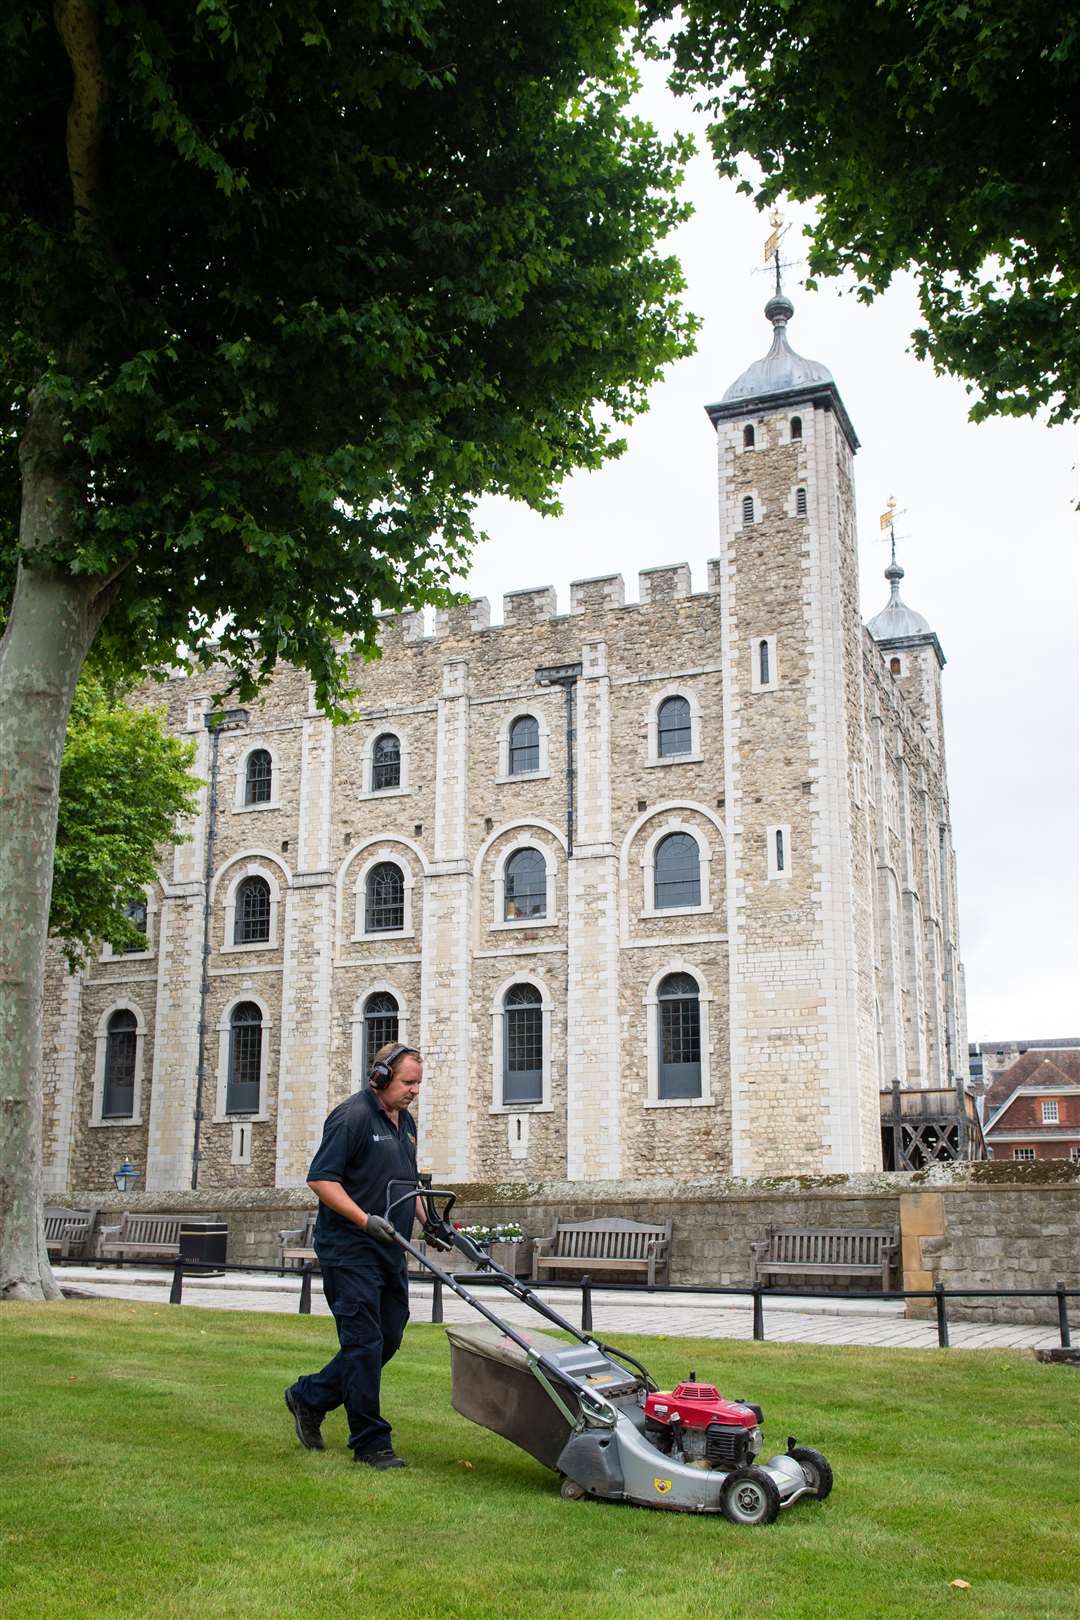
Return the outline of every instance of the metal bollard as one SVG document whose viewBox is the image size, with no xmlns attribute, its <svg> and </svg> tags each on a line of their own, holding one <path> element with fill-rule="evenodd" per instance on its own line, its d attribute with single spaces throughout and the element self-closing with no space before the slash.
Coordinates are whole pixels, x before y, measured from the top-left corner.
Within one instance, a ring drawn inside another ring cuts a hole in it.
<svg viewBox="0 0 1080 1620">
<path fill-rule="evenodd" d="M 444 1322 L 443 1303 L 443 1284 L 441 1278 L 435 1277 L 433 1281 L 431 1322 L 435 1324 L 440 1324 Z"/>
<path fill-rule="evenodd" d="M 591 1276 L 585 1275 L 582 1280 L 581 1327 L 583 1331 L 591 1331 L 593 1327 L 592 1298 Z"/>
<path fill-rule="evenodd" d="M 172 1283 L 169 1298 L 169 1304 L 182 1304 L 183 1278 L 183 1261 L 177 1257 L 173 1270 Z"/>
<path fill-rule="evenodd" d="M 943 1285 L 940 1281 L 935 1284 L 935 1297 L 938 1343 L 940 1348 L 949 1348 L 949 1336 L 946 1312 L 945 1290 Z"/>
<path fill-rule="evenodd" d="M 312 1275 L 310 1266 L 306 1262 L 302 1265 L 301 1278 L 301 1287 L 299 1299 L 299 1314 L 311 1315 L 311 1293 Z"/>
<path fill-rule="evenodd" d="M 1065 1284 L 1059 1281 L 1056 1286 L 1060 1338 L 1061 1346 L 1065 1348 L 1071 1348 L 1071 1336 L 1067 1313 L 1067 1302 L 1065 1292 Z"/>
<path fill-rule="evenodd" d="M 763 1309 L 762 1284 L 755 1283 L 752 1290 L 753 1298 L 753 1340 L 759 1342 L 763 1342 L 765 1338 Z"/>
</svg>

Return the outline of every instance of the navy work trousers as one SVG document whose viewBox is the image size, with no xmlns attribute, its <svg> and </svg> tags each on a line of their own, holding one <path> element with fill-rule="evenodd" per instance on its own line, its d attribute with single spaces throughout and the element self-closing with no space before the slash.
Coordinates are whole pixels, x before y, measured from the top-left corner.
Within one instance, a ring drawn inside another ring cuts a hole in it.
<svg viewBox="0 0 1080 1620">
<path fill-rule="evenodd" d="M 334 1316 L 340 1347 L 339 1352 L 320 1372 L 298 1378 L 293 1388 L 300 1401 L 322 1415 L 344 1404 L 349 1425 L 348 1445 L 360 1456 L 391 1448 L 391 1428 L 380 1413 L 381 1369 L 398 1350 L 409 1314 L 406 1267 L 384 1264 L 374 1257 L 357 1265 L 325 1267 L 323 1271 L 324 1295 Z"/>
</svg>

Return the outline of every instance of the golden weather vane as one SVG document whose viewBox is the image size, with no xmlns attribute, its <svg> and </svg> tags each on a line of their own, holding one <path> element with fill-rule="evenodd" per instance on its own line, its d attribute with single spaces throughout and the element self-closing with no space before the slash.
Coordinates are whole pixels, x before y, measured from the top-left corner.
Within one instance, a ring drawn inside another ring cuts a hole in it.
<svg viewBox="0 0 1080 1620">
<path fill-rule="evenodd" d="M 886 531 L 891 542 L 892 552 L 892 565 L 896 564 L 896 544 L 895 523 L 896 519 L 904 514 L 904 509 L 898 508 L 895 497 L 890 495 L 885 510 L 880 516 L 879 522 L 881 531 Z"/>
<path fill-rule="evenodd" d="M 764 246 L 764 263 L 767 268 L 771 259 L 774 264 L 776 279 L 776 296 L 781 294 L 781 271 L 787 264 L 782 265 L 780 257 L 780 245 L 791 225 L 784 223 L 783 216 L 778 206 L 774 206 L 770 216 L 770 222 L 773 228 Z"/>
</svg>

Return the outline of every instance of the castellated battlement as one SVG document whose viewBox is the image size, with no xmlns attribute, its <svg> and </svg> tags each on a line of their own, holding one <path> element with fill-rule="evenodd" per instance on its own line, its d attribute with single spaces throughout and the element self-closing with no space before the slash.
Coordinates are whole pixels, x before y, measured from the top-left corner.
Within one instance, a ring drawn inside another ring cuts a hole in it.
<svg viewBox="0 0 1080 1620">
<path fill-rule="evenodd" d="M 638 572 L 638 602 L 627 602 L 625 581 L 622 574 L 601 575 L 570 581 L 569 613 L 560 613 L 555 586 L 549 585 L 522 588 L 503 594 L 501 622 L 492 623 L 490 599 L 480 596 L 435 614 L 434 634 L 427 633 L 422 612 L 381 615 L 380 640 L 385 649 L 397 643 L 412 644 L 465 637 L 483 632 L 523 628 L 562 618 L 662 606 L 694 596 L 689 564 L 662 564 Z M 707 564 L 707 589 L 698 596 L 716 595 L 720 588 L 720 562 L 711 558 Z"/>
</svg>

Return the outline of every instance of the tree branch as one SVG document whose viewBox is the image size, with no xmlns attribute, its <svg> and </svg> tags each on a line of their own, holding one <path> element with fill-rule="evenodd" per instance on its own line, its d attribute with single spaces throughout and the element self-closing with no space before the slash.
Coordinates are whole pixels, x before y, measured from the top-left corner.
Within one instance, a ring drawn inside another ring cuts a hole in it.
<svg viewBox="0 0 1080 1620">
<path fill-rule="evenodd" d="M 67 119 L 66 145 L 77 231 L 82 236 L 100 237 L 97 201 L 102 182 L 103 152 L 107 83 L 101 54 L 97 7 L 92 0 L 54 0 L 54 20 L 72 69 L 73 91 Z"/>
</svg>

